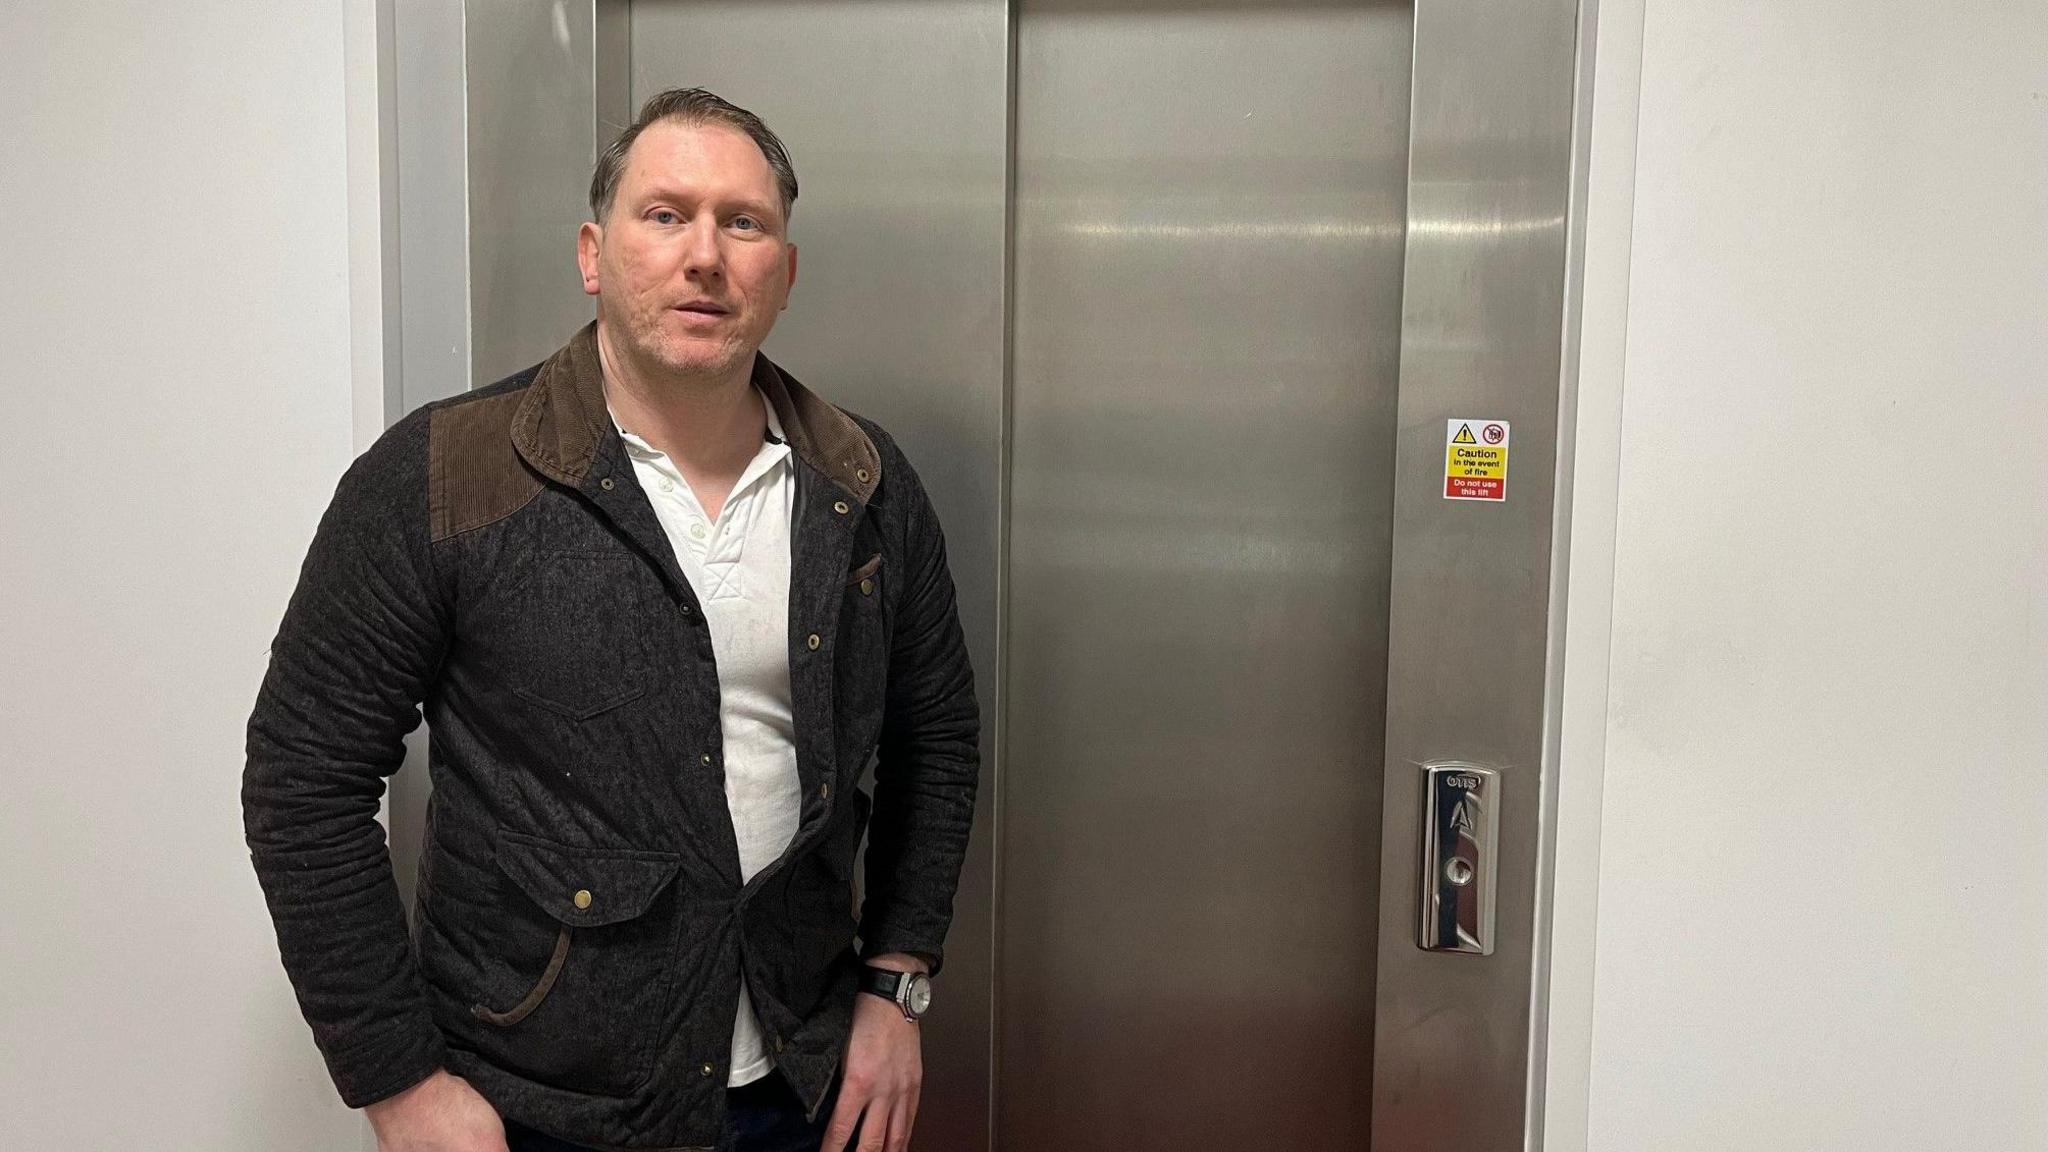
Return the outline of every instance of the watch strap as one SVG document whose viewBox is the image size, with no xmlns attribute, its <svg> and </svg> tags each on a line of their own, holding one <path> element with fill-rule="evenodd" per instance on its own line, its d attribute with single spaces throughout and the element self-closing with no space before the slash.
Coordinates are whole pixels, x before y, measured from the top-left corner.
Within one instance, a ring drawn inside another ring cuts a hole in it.
<svg viewBox="0 0 2048 1152">
<path fill-rule="evenodd" d="M 860 987 L 862 991 L 876 995 L 897 1004 L 899 992 L 906 978 L 905 974 L 892 970 L 868 966 L 864 966 Z"/>
</svg>

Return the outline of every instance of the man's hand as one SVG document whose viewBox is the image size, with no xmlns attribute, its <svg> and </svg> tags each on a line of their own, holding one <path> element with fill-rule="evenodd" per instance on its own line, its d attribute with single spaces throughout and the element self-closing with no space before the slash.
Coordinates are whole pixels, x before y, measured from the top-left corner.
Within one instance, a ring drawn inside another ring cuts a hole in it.
<svg viewBox="0 0 2048 1152">
<path fill-rule="evenodd" d="M 508 1152 L 503 1122 L 495 1110 L 467 1081 L 441 1069 L 422 1082 L 398 1094 L 368 1106 L 365 1110 L 375 1133 L 379 1152 Z"/>
<path fill-rule="evenodd" d="M 822 1152 L 905 1152 L 908 1147 L 921 1093 L 922 1071 L 920 1026 L 906 1018 L 895 1004 L 866 992 L 857 994 L 854 1016 L 838 1099 L 822 1144 Z M 908 955 L 894 954 L 869 959 L 870 966 L 905 972 L 925 972 L 926 964 Z M 850 1146 L 857 1124 L 859 1131 L 859 1144 Z"/>
</svg>

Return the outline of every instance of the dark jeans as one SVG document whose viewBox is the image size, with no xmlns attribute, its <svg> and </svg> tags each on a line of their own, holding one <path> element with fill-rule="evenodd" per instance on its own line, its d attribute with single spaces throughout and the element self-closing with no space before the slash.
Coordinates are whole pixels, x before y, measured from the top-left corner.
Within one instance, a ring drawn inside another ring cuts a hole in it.
<svg viewBox="0 0 2048 1152">
<path fill-rule="evenodd" d="M 720 1152 L 818 1152 L 836 1100 L 837 1084 L 828 1094 L 814 1123 L 806 1122 L 803 1103 L 778 1071 L 743 1087 L 728 1090 L 726 1132 L 719 1145 Z M 506 1120 L 507 1141 L 510 1152 L 589 1152 L 584 1146 L 570 1143 Z"/>
</svg>

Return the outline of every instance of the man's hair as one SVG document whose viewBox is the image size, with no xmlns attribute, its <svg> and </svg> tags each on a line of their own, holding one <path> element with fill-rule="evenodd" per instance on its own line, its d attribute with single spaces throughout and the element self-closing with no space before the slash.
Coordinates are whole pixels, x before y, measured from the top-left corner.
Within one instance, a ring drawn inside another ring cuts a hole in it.
<svg viewBox="0 0 2048 1152">
<path fill-rule="evenodd" d="M 777 182 L 785 223 L 789 217 L 798 194 L 797 179 L 785 146 L 757 115 L 701 88 L 664 90 L 643 103 L 637 117 L 599 156 L 592 175 L 589 198 L 593 219 L 602 225 L 611 209 L 630 148 L 641 132 L 654 123 L 671 120 L 693 125 L 720 124 L 742 131 L 759 146 Z"/>
</svg>

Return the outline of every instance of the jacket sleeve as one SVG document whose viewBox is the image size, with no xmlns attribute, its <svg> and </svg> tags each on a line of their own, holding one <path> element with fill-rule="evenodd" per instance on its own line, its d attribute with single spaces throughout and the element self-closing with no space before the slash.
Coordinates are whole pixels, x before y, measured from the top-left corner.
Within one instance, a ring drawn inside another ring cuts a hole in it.
<svg viewBox="0 0 2048 1152">
<path fill-rule="evenodd" d="M 904 560 L 888 670 L 866 862 L 866 893 L 859 932 L 866 957 L 901 952 L 925 955 L 936 973 L 943 960 L 943 946 L 969 837 L 979 773 L 979 715 L 940 524 L 919 479 L 898 452 L 887 465 L 906 487 Z"/>
<path fill-rule="evenodd" d="M 437 672 L 448 627 L 433 571 L 427 529 L 427 412 L 421 409 L 389 430 L 345 472 L 317 530 L 276 637 L 248 728 L 242 799 L 246 838 L 273 921 L 283 963 L 337 1089 L 349 1107 L 362 1107 L 412 1086 L 443 1065 L 445 1053 L 411 958 L 407 924 L 377 811 L 387 778 L 403 764 L 405 736 L 422 721 L 417 706 Z"/>
</svg>

